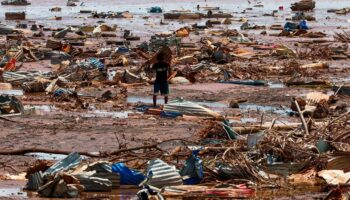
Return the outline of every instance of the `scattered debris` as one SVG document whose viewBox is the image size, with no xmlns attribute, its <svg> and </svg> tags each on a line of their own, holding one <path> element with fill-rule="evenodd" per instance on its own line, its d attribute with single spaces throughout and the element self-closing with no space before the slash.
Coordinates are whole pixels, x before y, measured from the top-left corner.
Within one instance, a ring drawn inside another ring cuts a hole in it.
<svg viewBox="0 0 350 200">
<path fill-rule="evenodd" d="M 26 0 L 4 0 L 6 1 L 2 1 L 1 4 L 2 5 L 13 5 L 20 6 L 31 5 L 31 3 Z"/>
<path fill-rule="evenodd" d="M 294 3 L 291 5 L 291 9 L 294 11 L 304 11 L 313 10 L 315 8 L 316 2 L 312 0 L 302 0 L 299 2 Z"/>
<path fill-rule="evenodd" d="M 5 15 L 5 20 L 25 20 L 26 18 L 26 13 L 24 12 L 6 12 Z"/>
<path fill-rule="evenodd" d="M 340 15 L 349 13 L 349 8 L 333 9 L 324 18 L 325 9 L 316 9 L 316 0 L 302 0 L 291 4 L 290 10 L 283 1 L 273 11 L 263 2 L 248 2 L 249 7 L 225 8 L 218 4 L 210 6 L 200 3 L 195 7 L 191 4 L 174 5 L 176 10 L 163 10 L 170 5 L 157 5 L 155 1 L 151 8 L 135 4 L 144 13 L 133 10 L 109 11 L 108 5 L 101 5 L 98 10 L 85 9 L 85 1 L 67 0 L 63 7 L 45 3 L 45 12 L 51 13 L 53 17 L 43 19 L 35 6 L 12 8 L 12 5 L 31 5 L 26 0 L 9 0 L 1 3 L 8 6 L 5 16 L 6 23 L 0 25 L 1 42 L 0 49 L 0 120 L 2 132 L 0 139 L 2 143 L 0 165 L 4 173 L 0 179 L 27 179 L 26 190 L 32 191 L 33 198 L 118 198 L 113 191 L 117 189 L 122 192 L 127 188 L 135 188 L 127 198 L 154 199 L 242 199 L 282 199 L 286 198 L 305 199 L 315 198 L 328 199 L 345 196 L 349 182 L 349 99 L 350 91 L 347 61 L 350 56 L 349 46 L 350 33 L 346 31 L 346 20 Z M 155 81 L 155 73 L 169 71 L 163 75 L 164 85 L 169 93 L 157 108 L 151 90 Z M 155 72 L 153 65 L 159 60 L 168 67 Z M 333 24 L 339 31 L 329 31 L 327 24 Z M 89 2 L 89 8 L 96 7 L 99 2 Z M 305 185 L 319 186 L 316 192 Z M 317 2 L 317 6 L 324 7 L 324 2 Z"/>
</svg>

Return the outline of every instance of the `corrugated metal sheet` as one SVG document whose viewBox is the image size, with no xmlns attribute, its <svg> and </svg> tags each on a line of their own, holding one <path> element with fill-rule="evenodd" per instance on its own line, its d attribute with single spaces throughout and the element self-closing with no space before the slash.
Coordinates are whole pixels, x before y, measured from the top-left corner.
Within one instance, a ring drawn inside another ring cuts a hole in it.
<svg viewBox="0 0 350 200">
<path fill-rule="evenodd" d="M 327 164 L 326 169 L 331 170 L 343 170 L 345 173 L 350 172 L 350 164 L 349 166 L 350 160 L 350 156 L 342 156 L 340 157 L 336 157 L 329 160 Z"/>
<path fill-rule="evenodd" d="M 316 105 L 322 101 L 324 101 L 328 102 L 330 97 L 329 95 L 321 93 L 322 92 L 312 92 L 307 94 L 306 99 L 307 104 L 311 106 L 315 106 Z"/>
<path fill-rule="evenodd" d="M 11 72 L 5 71 L 3 75 L 4 78 L 6 82 L 12 82 L 17 81 L 21 82 L 30 81 L 35 80 L 33 79 L 40 77 L 49 78 L 52 76 L 49 74 L 44 74 L 40 72 L 27 72 L 23 71 Z"/>
<path fill-rule="evenodd" d="M 30 175 L 29 176 L 27 184 L 26 183 L 26 188 L 27 190 L 36 191 L 43 185 L 43 175 L 41 171 L 37 172 L 36 172 Z"/>
<path fill-rule="evenodd" d="M 192 102 L 183 100 L 181 99 L 177 99 L 173 101 L 172 101 L 165 105 L 164 106 L 164 111 L 169 112 L 177 112 L 188 115 L 202 116 L 205 117 L 218 117 L 221 115 L 220 114 L 202 106 Z"/>
<path fill-rule="evenodd" d="M 96 173 L 91 176 L 104 179 L 108 179 L 112 183 L 112 187 L 113 189 L 117 189 L 120 188 L 120 175 L 116 173 L 108 172 L 98 172 L 100 173 Z"/>
<path fill-rule="evenodd" d="M 87 167 L 86 171 L 90 171 L 103 172 L 112 172 L 112 168 L 111 163 L 102 161 L 103 162 L 96 162 L 91 164 Z"/>
<path fill-rule="evenodd" d="M 124 78 L 127 83 L 135 83 L 142 82 L 142 80 L 141 76 L 138 76 L 132 73 L 128 70 L 125 70 L 124 74 Z"/>
<path fill-rule="evenodd" d="M 148 183 L 150 185 L 160 188 L 165 186 L 169 186 L 182 185 L 183 183 L 181 177 L 179 173 L 174 166 L 171 166 L 167 164 L 163 161 L 159 159 L 154 160 L 150 161 L 147 170 L 147 174 L 153 174 L 150 179 Z"/>
<path fill-rule="evenodd" d="M 110 180 L 96 177 L 92 177 L 85 175 L 75 175 L 74 177 L 78 179 L 81 185 L 83 185 L 85 189 L 83 190 L 86 191 L 93 191 L 104 192 L 108 192 L 112 190 L 112 183 Z"/>
<path fill-rule="evenodd" d="M 82 160 L 82 159 L 81 155 L 76 152 L 70 153 L 67 157 L 60 161 L 56 163 L 44 172 L 46 173 L 44 174 L 51 174 L 55 173 L 59 171 L 66 170 L 74 167 L 78 165 Z"/>
</svg>

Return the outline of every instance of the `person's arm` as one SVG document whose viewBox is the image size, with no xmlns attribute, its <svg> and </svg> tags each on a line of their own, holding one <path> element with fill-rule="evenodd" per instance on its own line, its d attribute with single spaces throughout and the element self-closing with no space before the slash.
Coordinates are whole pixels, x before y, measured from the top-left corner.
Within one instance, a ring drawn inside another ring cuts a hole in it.
<svg viewBox="0 0 350 200">
<path fill-rule="evenodd" d="M 168 70 L 167 81 L 169 81 L 176 76 L 176 73 L 172 73 L 174 72 L 172 71 L 170 65 L 168 65 Z"/>
<path fill-rule="evenodd" d="M 148 68 L 150 72 L 155 72 L 156 71 L 155 64 L 148 63 L 148 67 L 150 68 Z"/>
<path fill-rule="evenodd" d="M 170 64 L 168 66 L 168 77 L 170 77 L 172 73 L 172 70 Z"/>
</svg>

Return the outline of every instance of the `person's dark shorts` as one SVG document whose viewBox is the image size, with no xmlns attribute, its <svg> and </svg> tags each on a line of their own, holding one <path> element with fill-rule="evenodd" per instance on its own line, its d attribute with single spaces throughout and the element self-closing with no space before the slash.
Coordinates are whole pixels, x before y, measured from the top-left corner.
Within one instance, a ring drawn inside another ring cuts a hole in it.
<svg viewBox="0 0 350 200">
<path fill-rule="evenodd" d="M 160 93 L 160 94 L 165 96 L 169 94 L 169 86 L 167 82 L 162 83 L 160 82 L 155 82 L 154 85 L 154 94 L 156 95 Z"/>
</svg>

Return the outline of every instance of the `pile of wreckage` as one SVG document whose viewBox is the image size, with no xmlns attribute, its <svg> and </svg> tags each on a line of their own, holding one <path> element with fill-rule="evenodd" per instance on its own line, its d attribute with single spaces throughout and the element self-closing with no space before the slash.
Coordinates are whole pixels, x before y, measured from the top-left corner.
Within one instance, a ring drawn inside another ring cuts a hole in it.
<svg viewBox="0 0 350 200">
<path fill-rule="evenodd" d="M 26 0 L 4 0 L 6 1 L 2 1 L 1 4 L 2 5 L 18 5 L 22 6 L 27 5 L 31 5 L 31 3 Z"/>
<path fill-rule="evenodd" d="M 339 195 L 336 191 L 348 183 L 350 170 L 347 164 L 349 160 L 350 147 L 348 143 L 350 134 L 348 121 L 350 116 L 350 111 L 346 112 L 328 121 L 322 122 L 317 122 L 311 117 L 307 120 L 301 111 L 297 99 L 295 101 L 302 123 L 284 125 L 278 124 L 276 119 L 268 126 L 251 127 L 247 135 L 238 127 L 231 128 L 218 114 L 205 108 L 183 100 L 177 100 L 165 106 L 164 111 L 206 117 L 199 123 L 206 124 L 197 134 L 202 138 L 198 141 L 176 140 L 164 141 L 156 144 L 117 150 L 113 152 L 101 152 L 97 153 L 81 152 L 72 153 L 62 160 L 54 164 L 46 161 L 39 161 L 27 170 L 28 183 L 25 189 L 36 191 L 41 197 L 74 198 L 84 195 L 83 191 L 88 192 L 109 192 L 114 189 L 131 187 L 140 190 L 136 193 L 140 199 L 147 199 L 153 196 L 157 198 L 190 198 L 208 195 L 214 198 L 253 198 L 259 189 L 285 187 L 291 184 L 301 184 L 298 180 L 304 181 L 303 184 L 320 184 L 333 188 L 329 194 L 324 194 L 322 198 Z M 318 95 L 313 94 L 308 99 L 314 99 Z M 18 153 L 10 151 L 6 154 Z"/>
<path fill-rule="evenodd" d="M 129 48 L 127 41 L 134 37 L 129 30 L 125 30 L 124 35 L 125 41 L 118 42 L 118 46 L 114 47 L 102 48 L 95 50 L 84 51 L 76 45 L 84 45 L 89 37 L 99 37 L 116 30 L 116 26 L 109 26 L 104 23 L 95 27 L 82 27 L 78 28 L 68 27 L 54 32 L 53 37 L 48 39 L 44 45 L 34 45 L 27 43 L 12 46 L 3 57 L 1 63 L 4 71 L 2 77 L 4 81 L 20 87 L 26 92 L 46 92 L 56 97 L 65 94 L 75 94 L 74 88 L 80 87 L 82 83 L 90 82 L 94 80 L 101 81 L 112 81 L 108 84 L 116 84 L 124 87 L 129 85 L 146 84 L 152 83 L 153 72 L 149 70 L 152 63 L 156 62 L 156 56 L 160 51 L 166 55 L 168 62 L 174 63 L 174 72 L 170 79 L 170 83 L 179 84 L 185 84 L 210 81 L 223 83 L 267 86 L 266 82 L 260 79 L 273 74 L 280 75 L 294 75 L 284 82 L 288 86 L 319 84 L 329 85 L 326 81 L 316 81 L 304 80 L 294 77 L 295 73 L 308 76 L 309 72 L 320 72 L 316 70 L 328 70 L 327 62 L 322 62 L 293 66 L 289 64 L 280 68 L 273 68 L 266 66 L 258 68 L 237 66 L 235 61 L 255 59 L 268 56 L 282 58 L 314 58 L 343 59 L 345 51 L 338 47 L 328 47 L 320 48 L 316 51 L 297 51 L 282 45 L 267 46 L 258 44 L 247 36 L 236 30 L 218 30 L 210 32 L 212 37 L 200 37 L 200 45 L 182 42 L 182 39 L 187 37 L 198 28 L 198 26 L 181 28 L 172 33 L 153 36 L 148 42 L 144 42 L 135 48 Z M 19 71 L 21 67 L 21 62 L 44 60 L 49 59 L 54 72 L 47 73 Z M 309 29 L 303 19 L 299 25 L 287 22 L 282 33 L 293 33 L 303 31 Z M 334 87 L 341 94 L 347 93 L 348 85 Z M 143 63 L 140 67 L 133 67 L 135 61 Z M 114 77 L 109 77 L 113 69 Z M 9 27 L 8 32 L 13 32 Z"/>
</svg>

